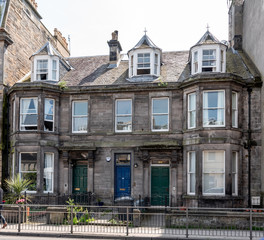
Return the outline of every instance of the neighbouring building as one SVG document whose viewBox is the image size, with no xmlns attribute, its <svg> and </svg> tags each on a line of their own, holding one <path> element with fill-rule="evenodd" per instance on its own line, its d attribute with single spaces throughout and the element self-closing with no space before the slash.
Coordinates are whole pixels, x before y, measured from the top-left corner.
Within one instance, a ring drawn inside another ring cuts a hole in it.
<svg viewBox="0 0 264 240">
<path fill-rule="evenodd" d="M 101 56 L 64 58 L 49 41 L 40 48 L 30 57 L 32 66 L 31 77 L 26 81 L 17 83 L 8 90 L 10 105 L 9 111 L 11 151 L 9 155 L 10 175 L 20 173 L 23 177 L 32 179 L 34 183 L 29 189 L 29 193 L 43 198 L 67 194 L 93 193 L 107 204 L 112 204 L 115 199 L 124 196 L 140 197 L 151 205 L 214 207 L 244 207 L 248 205 L 249 159 L 251 163 L 251 190 L 254 195 L 260 195 L 261 127 L 261 85 L 260 74 L 247 55 L 228 46 L 226 41 L 221 42 L 207 30 L 202 37 L 189 51 L 164 52 L 145 34 L 133 48 L 127 52 L 128 60 L 121 54 L 122 48 L 118 38 L 118 31 L 113 31 L 109 46 L 109 56 Z"/>
<path fill-rule="evenodd" d="M 56 28 L 54 31 L 54 35 L 50 33 L 42 23 L 40 14 L 37 10 L 37 3 L 33 0 L 1 0 L 0 3 L 0 79 L 0 137 L 1 141 L 0 162 L 0 181 L 7 177 L 8 177 L 7 173 L 11 166 L 8 165 L 7 158 L 9 146 L 8 137 L 6 129 L 8 129 L 7 114 L 8 99 L 5 98 L 6 89 L 23 78 L 30 77 L 31 63 L 29 57 L 46 43 L 49 38 L 50 40 L 63 57 L 68 57 L 69 55 L 68 47 L 66 40 Z M 2 176 L 2 168 L 3 170 L 3 179 Z"/>
<path fill-rule="evenodd" d="M 229 19 L 229 40 L 232 47 L 238 52 L 242 52 L 248 56 L 259 70 L 262 81 L 263 80 L 264 74 L 264 57 L 263 59 L 264 51 L 264 24 L 263 26 L 264 18 L 264 0 L 230 0 Z M 252 138 L 253 144 L 249 144 L 248 147 L 252 147 L 252 151 L 255 151 L 255 141 L 260 139 L 257 137 L 261 131 L 262 135 L 261 142 L 259 142 L 262 146 L 260 161 L 257 162 L 253 161 L 251 167 L 254 172 L 254 168 L 261 169 L 261 174 L 259 175 L 252 174 L 252 183 L 251 185 L 254 190 L 254 185 L 261 185 L 261 192 L 256 192 L 253 190 L 251 194 L 252 201 L 259 203 L 263 206 L 264 200 L 264 147 L 263 143 L 264 141 L 264 131 L 263 133 L 264 125 L 264 90 L 262 85 L 262 93 L 260 97 L 261 105 L 261 116 L 260 120 L 262 124 L 258 126 L 252 134 Z M 254 112 L 256 108 L 258 113 L 259 111 L 258 106 L 252 105 L 252 110 Z M 253 118 L 251 124 L 255 124 Z M 254 94 L 252 97 L 255 98 Z"/>
</svg>

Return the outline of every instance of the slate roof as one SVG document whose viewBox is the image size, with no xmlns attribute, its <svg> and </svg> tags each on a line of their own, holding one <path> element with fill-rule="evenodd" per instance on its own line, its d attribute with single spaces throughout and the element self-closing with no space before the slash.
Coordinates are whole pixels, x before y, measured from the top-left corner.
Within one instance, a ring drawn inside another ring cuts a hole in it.
<svg viewBox="0 0 264 240">
<path fill-rule="evenodd" d="M 109 56 L 94 56 L 92 57 L 83 57 L 69 58 L 68 60 L 73 69 L 64 76 L 62 80 L 66 81 L 68 86 L 78 86 L 101 85 L 130 84 L 132 83 L 126 79 L 128 79 L 128 60 L 122 60 L 117 68 L 110 69 L 108 68 L 109 62 Z M 178 52 L 164 52 L 162 55 L 163 63 L 161 67 L 161 77 L 162 81 L 167 82 L 177 82 L 188 61 L 189 51 L 180 51 Z"/>
<path fill-rule="evenodd" d="M 68 61 L 73 68 L 61 80 L 66 81 L 68 86 L 90 86 L 131 84 L 128 78 L 128 60 L 122 60 L 117 68 L 110 69 L 108 68 L 109 62 L 109 55 L 103 56 L 93 56 L 68 58 Z M 189 51 L 176 51 L 172 52 L 163 52 L 162 56 L 161 77 L 148 82 L 152 83 L 156 81 L 171 82 L 183 82 L 198 75 L 191 75 L 190 63 L 188 61 Z M 247 56 L 228 48 L 226 57 L 227 59 L 227 72 L 248 80 L 253 78 L 259 76 L 259 73 L 252 62 Z M 133 83 L 146 84 L 146 81 L 132 81 Z M 202 73 L 208 76 L 211 74 L 218 74 L 216 73 Z"/>
</svg>

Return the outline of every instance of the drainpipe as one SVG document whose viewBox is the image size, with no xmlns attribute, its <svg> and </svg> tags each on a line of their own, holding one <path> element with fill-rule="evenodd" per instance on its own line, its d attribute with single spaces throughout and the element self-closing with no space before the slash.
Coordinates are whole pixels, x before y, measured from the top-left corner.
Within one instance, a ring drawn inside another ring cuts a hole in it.
<svg viewBox="0 0 264 240">
<path fill-rule="evenodd" d="M 250 87 L 247 89 L 248 93 L 248 137 L 247 141 L 248 159 L 248 207 L 251 208 L 251 145 L 252 141 L 251 136 L 251 98 L 252 88 Z"/>
</svg>

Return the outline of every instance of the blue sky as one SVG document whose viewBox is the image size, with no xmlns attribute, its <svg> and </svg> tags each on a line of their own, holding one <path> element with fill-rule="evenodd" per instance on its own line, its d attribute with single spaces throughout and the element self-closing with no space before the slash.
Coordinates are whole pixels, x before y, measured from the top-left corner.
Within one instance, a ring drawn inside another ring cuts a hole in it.
<svg viewBox="0 0 264 240">
<path fill-rule="evenodd" d="M 43 19 L 41 20 L 52 33 L 54 28 L 58 28 L 67 39 L 70 34 L 71 42 L 71 56 L 80 56 L 107 55 L 109 51 L 107 41 L 111 39 L 111 33 L 115 30 L 119 30 L 119 39 L 124 53 L 133 48 L 143 35 L 145 27 L 147 30 L 147 34 L 155 44 L 164 51 L 168 51 L 189 50 L 201 37 L 206 31 L 207 24 L 209 24 L 211 32 L 220 40 L 228 40 L 228 11 L 227 0 L 132 0 L 76 0 L 72 1 L 68 0 L 35 0 L 38 4 L 38 10 Z"/>
</svg>

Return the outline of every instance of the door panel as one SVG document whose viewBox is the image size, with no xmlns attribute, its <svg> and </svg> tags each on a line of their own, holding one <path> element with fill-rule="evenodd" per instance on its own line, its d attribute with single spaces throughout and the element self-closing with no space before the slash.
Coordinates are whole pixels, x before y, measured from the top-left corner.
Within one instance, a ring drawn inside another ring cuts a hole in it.
<svg viewBox="0 0 264 240">
<path fill-rule="evenodd" d="M 116 176 L 115 197 L 128 196 L 130 196 L 131 192 L 131 175 L 130 166 L 116 166 Z"/>
<path fill-rule="evenodd" d="M 87 191 L 87 166 L 85 165 L 78 165 L 73 168 L 73 193 L 86 193 Z"/>
<path fill-rule="evenodd" d="M 151 205 L 158 205 L 160 206 L 169 205 L 169 167 L 152 167 L 151 170 Z"/>
</svg>

